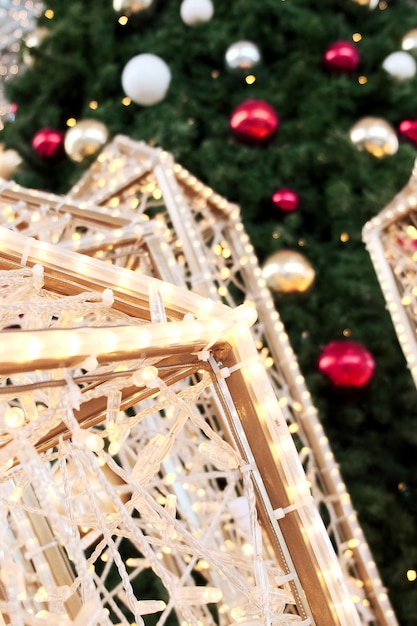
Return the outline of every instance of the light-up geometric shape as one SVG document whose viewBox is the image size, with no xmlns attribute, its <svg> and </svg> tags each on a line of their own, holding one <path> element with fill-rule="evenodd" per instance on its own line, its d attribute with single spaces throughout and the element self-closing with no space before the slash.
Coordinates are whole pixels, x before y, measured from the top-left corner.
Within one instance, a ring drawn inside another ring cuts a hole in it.
<svg viewBox="0 0 417 626">
<path fill-rule="evenodd" d="M 369 253 L 378 279 L 401 347 L 414 382 L 417 386 L 417 342 L 416 338 L 417 324 L 417 163 L 415 163 L 411 176 L 407 184 L 379 214 L 365 224 L 363 231 L 363 240 Z"/>
<path fill-rule="evenodd" d="M 173 609 L 186 624 L 307 624 L 357 626 L 360 622 L 331 545 L 311 495 L 309 486 L 273 389 L 248 329 L 255 320 L 253 306 L 231 308 L 163 282 L 0 228 L 0 263 L 5 319 L 0 360 L 3 404 L 0 455 L 4 519 L 0 542 L 5 564 L 2 579 L 7 591 L 0 605 L 3 615 L 15 625 L 30 620 L 30 611 L 44 610 L 45 623 L 101 624 L 141 622 L 144 611 L 160 611 L 165 617 Z M 142 587 L 132 581 L 151 567 L 166 589 L 165 608 L 158 596 L 150 606 L 140 595 Z M 40 517 L 48 543 L 32 534 Z M 212 617 L 207 604 L 216 603 L 216 615 Z M 195 582 L 197 571 L 205 585 Z"/>
<path fill-rule="evenodd" d="M 254 301 L 259 318 L 252 328 L 253 336 L 262 355 L 278 400 L 290 429 L 295 437 L 317 506 L 325 510 L 328 520 L 328 532 L 335 546 L 340 564 L 351 587 L 363 624 L 373 624 L 395 626 L 397 622 L 345 486 L 285 331 L 264 280 L 252 245 L 242 223 L 239 208 L 217 194 L 174 161 L 170 154 L 119 135 L 104 150 L 86 173 L 66 196 L 73 202 L 79 202 L 80 206 L 99 205 L 118 214 L 137 220 L 140 215 L 146 215 L 166 225 L 171 249 L 183 274 L 182 284 L 197 293 L 226 302 L 231 307 L 245 300 Z"/>
</svg>

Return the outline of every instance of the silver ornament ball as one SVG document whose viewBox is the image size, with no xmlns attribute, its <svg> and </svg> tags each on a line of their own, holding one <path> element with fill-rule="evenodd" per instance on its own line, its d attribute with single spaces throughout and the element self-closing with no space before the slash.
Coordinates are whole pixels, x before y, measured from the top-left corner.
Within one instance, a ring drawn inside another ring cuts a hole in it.
<svg viewBox="0 0 417 626">
<path fill-rule="evenodd" d="M 226 50 L 225 59 L 227 68 L 231 70 L 246 71 L 252 69 L 260 63 L 261 59 L 261 54 L 257 45 L 250 41 L 243 40 L 234 43 Z"/>
</svg>

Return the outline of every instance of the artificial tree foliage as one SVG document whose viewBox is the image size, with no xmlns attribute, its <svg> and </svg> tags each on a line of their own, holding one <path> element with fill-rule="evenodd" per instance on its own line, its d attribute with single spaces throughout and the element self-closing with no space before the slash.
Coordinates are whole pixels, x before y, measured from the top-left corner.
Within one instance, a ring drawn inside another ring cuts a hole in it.
<svg viewBox="0 0 417 626">
<path fill-rule="evenodd" d="M 18 105 L 15 121 L 6 123 L 0 141 L 19 152 L 25 162 L 14 178 L 23 185 L 65 194 L 92 162 L 73 163 L 68 157 L 51 162 L 42 160 L 31 147 L 32 136 L 44 126 L 66 131 L 66 120 L 93 118 L 105 123 L 111 136 L 121 133 L 168 150 L 176 160 L 220 194 L 241 206 L 243 219 L 261 262 L 272 252 L 285 248 L 301 251 L 315 267 L 316 279 L 310 292 L 298 296 L 276 294 L 276 301 L 325 427 L 401 626 L 417 626 L 417 584 L 407 580 L 406 571 L 417 568 L 416 390 L 407 369 L 372 266 L 360 236 L 364 223 L 379 212 L 407 182 L 417 153 L 416 146 L 402 138 L 396 154 L 379 159 L 354 147 L 349 138 L 349 129 L 364 116 L 382 117 L 396 129 L 401 121 L 417 117 L 417 77 L 402 81 L 393 79 L 381 67 L 388 54 L 400 50 L 403 36 L 417 25 L 417 6 L 405 0 L 383 2 L 374 10 L 350 0 L 277 0 L 216 2 L 212 20 L 189 27 L 181 21 L 178 2 L 155 0 L 151 8 L 132 15 L 122 26 L 110 0 L 49 0 L 46 6 L 55 12 L 52 20 L 42 15 L 38 24 L 49 28 L 49 34 L 32 53 L 34 63 L 8 84 L 8 99 Z M 335 388 L 317 371 L 317 359 L 325 344 L 346 337 L 364 344 L 377 363 L 371 384 L 355 392 Z M 156 106 L 122 105 L 121 72 L 132 56 L 148 51 L 162 57 L 170 67 L 172 79 L 166 98 Z M 249 97 L 265 100 L 275 108 L 279 117 L 278 133 L 266 146 L 238 143 L 228 127 L 232 110 Z M 363 35 L 356 45 L 361 57 L 359 68 L 350 74 L 328 71 L 322 62 L 325 49 L 336 40 L 351 40 L 354 32 Z M 262 63 L 254 69 L 255 83 L 248 85 L 243 74 L 227 69 L 224 54 L 232 42 L 249 39 L 261 49 Z M 290 187 L 299 195 L 299 209 L 290 215 L 273 208 L 270 196 L 280 187 Z M 93 111 L 89 105 L 93 100 L 99 104 Z M 357 77 L 367 76 L 362 85 Z"/>
</svg>

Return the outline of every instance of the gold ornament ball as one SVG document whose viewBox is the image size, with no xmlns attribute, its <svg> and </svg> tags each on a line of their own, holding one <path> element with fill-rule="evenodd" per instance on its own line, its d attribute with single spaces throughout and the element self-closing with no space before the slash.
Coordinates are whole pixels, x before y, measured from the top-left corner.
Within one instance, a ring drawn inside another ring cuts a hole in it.
<svg viewBox="0 0 417 626">
<path fill-rule="evenodd" d="M 365 150 L 377 158 L 381 158 L 395 154 L 399 146 L 398 138 L 396 132 L 392 126 L 382 118 L 372 117 L 365 117 L 358 121 L 350 130 L 350 141 L 356 146 L 358 150 Z"/>
<path fill-rule="evenodd" d="M 413 54 L 417 54 L 417 29 L 412 29 L 403 36 L 401 46 L 403 50 L 409 52 Z"/>
<path fill-rule="evenodd" d="M 284 249 L 276 252 L 269 256 L 265 261 L 262 268 L 262 275 L 265 280 L 268 287 L 271 291 L 278 293 L 299 293 L 306 292 L 311 286 L 315 279 L 315 270 L 307 258 L 302 254 L 296 251 L 288 250 Z"/>
<path fill-rule="evenodd" d="M 109 134 L 107 127 L 100 121 L 90 119 L 86 119 L 78 122 L 66 132 L 64 143 L 65 152 L 72 161 L 81 162 L 86 158 L 95 154 L 108 142 Z"/>
<path fill-rule="evenodd" d="M 0 179 L 8 180 L 12 178 L 22 163 L 22 160 L 20 156 L 15 150 L 11 149 L 4 150 L 4 146 L 0 143 Z"/>
<path fill-rule="evenodd" d="M 151 7 L 155 0 L 113 0 L 113 9 L 118 13 L 128 16 L 135 13 L 146 10 Z"/>
<path fill-rule="evenodd" d="M 362 6 L 366 6 L 370 9 L 373 9 L 377 7 L 379 3 L 379 0 L 352 0 L 357 4 Z"/>
</svg>

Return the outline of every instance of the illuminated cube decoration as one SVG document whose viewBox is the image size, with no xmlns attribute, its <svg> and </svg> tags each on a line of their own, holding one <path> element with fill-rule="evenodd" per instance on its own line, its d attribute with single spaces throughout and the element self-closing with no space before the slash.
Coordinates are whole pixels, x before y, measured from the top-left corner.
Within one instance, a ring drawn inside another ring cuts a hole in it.
<svg viewBox="0 0 417 626">
<path fill-rule="evenodd" d="M 417 386 L 417 343 L 416 339 L 417 321 L 417 162 L 415 162 L 411 177 L 406 185 L 380 213 L 365 224 L 363 231 L 363 239 L 372 261 L 401 347 L 414 382 Z"/>
<path fill-rule="evenodd" d="M 179 266 L 183 268 L 183 283 L 194 292 L 225 302 L 232 307 L 246 300 L 255 302 L 259 320 L 253 325 L 252 330 L 257 347 L 262 356 L 281 408 L 296 442 L 317 506 L 326 511 L 329 533 L 364 624 L 397 624 L 396 620 L 342 478 L 286 333 L 264 279 L 256 256 L 241 219 L 239 207 L 229 202 L 199 180 L 174 160 L 170 153 L 118 135 L 105 148 L 86 173 L 67 194 L 67 199 L 87 208 L 94 205 L 113 211 L 113 215 L 137 221 L 141 215 L 166 224 L 168 241 Z"/>
<path fill-rule="evenodd" d="M 2 416 L 0 438 L 1 493 L 0 572 L 1 585 L 0 612 L 4 624 L 66 624 L 76 626 L 146 624 L 146 615 L 158 613 L 161 625 L 174 610 L 181 624 L 261 625 L 280 624 L 360 625 L 360 621 L 330 541 L 310 493 L 309 486 L 283 414 L 249 330 L 257 315 L 249 304 L 233 308 L 167 283 L 0 227 L 0 275 L 2 294 L 2 350 L 0 358 Z M 141 596 L 143 575 L 160 581 L 150 598 Z"/>
</svg>

